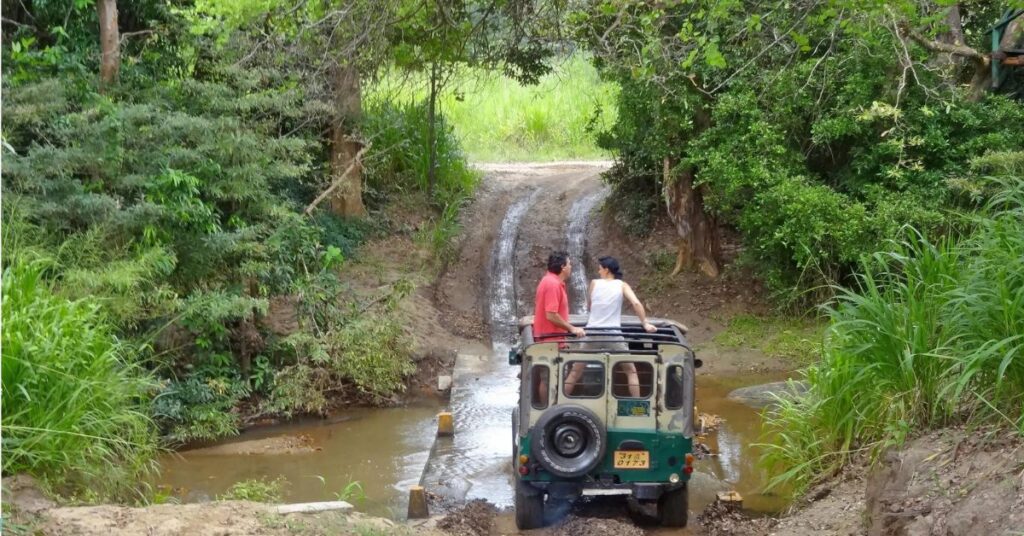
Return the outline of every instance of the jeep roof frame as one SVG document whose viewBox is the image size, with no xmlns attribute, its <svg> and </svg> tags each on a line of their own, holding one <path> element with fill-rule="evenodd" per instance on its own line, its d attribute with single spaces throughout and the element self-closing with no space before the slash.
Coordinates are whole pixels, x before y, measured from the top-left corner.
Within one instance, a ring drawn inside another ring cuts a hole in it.
<svg viewBox="0 0 1024 536">
<path fill-rule="evenodd" d="M 587 328 L 588 334 L 585 338 L 566 337 L 566 334 L 555 334 L 543 335 L 535 339 L 532 332 L 533 315 L 521 317 L 518 324 L 524 350 L 532 345 L 557 342 L 565 344 L 568 352 L 583 354 L 600 354 L 609 353 L 608 349 L 591 349 L 585 347 L 584 343 L 605 342 L 631 342 L 651 345 L 653 348 L 632 349 L 614 354 L 656 355 L 658 351 L 657 346 L 664 344 L 684 347 L 692 350 L 685 336 L 688 330 L 685 325 L 670 320 L 658 318 L 648 318 L 648 322 L 658 328 L 655 333 L 646 332 L 637 316 L 622 316 L 620 328 Z M 585 327 L 587 315 L 570 315 L 569 323 L 575 326 Z"/>
</svg>

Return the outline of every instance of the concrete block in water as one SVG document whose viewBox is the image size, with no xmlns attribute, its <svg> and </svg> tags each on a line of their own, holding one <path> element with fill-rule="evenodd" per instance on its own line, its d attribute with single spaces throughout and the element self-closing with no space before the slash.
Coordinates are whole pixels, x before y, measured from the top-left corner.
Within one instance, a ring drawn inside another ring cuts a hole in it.
<svg viewBox="0 0 1024 536">
<path fill-rule="evenodd" d="M 428 507 L 425 492 L 423 486 L 411 486 L 409 492 L 409 497 L 407 515 L 407 519 L 423 519 L 429 517 Z"/>
<path fill-rule="evenodd" d="M 344 501 L 328 501 L 326 502 L 320 502 L 302 503 L 279 505 L 276 510 L 278 514 L 305 513 L 312 513 L 330 511 L 350 511 L 354 506 Z"/>
<path fill-rule="evenodd" d="M 438 425 L 437 436 L 454 436 L 454 426 L 452 413 L 448 412 L 443 412 L 438 414 Z"/>
<path fill-rule="evenodd" d="M 438 377 L 438 385 L 437 389 L 442 392 L 447 391 L 452 387 L 453 380 L 452 376 L 448 375 L 443 375 Z"/>
</svg>

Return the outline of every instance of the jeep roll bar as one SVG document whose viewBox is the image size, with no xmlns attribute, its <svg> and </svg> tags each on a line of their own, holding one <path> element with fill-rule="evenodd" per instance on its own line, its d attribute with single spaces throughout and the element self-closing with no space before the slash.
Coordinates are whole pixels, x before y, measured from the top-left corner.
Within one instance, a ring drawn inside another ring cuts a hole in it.
<svg viewBox="0 0 1024 536">
<path fill-rule="evenodd" d="M 526 316 L 519 320 L 519 330 L 522 336 L 522 349 L 537 344 L 557 342 L 572 353 L 591 354 L 609 353 L 609 349 L 588 347 L 595 343 L 627 343 L 631 347 L 627 350 L 613 353 L 627 353 L 637 355 L 657 355 L 659 345 L 673 345 L 691 348 L 684 336 L 688 329 L 683 325 L 669 320 L 659 319 L 648 319 L 648 323 L 656 326 L 657 331 L 652 333 L 646 331 L 636 316 L 623 316 L 621 328 L 586 328 L 587 333 L 586 337 L 575 337 L 566 333 L 547 334 L 536 336 L 532 333 L 533 316 Z M 585 327 L 586 315 L 571 315 L 569 321 L 574 326 Z"/>
</svg>

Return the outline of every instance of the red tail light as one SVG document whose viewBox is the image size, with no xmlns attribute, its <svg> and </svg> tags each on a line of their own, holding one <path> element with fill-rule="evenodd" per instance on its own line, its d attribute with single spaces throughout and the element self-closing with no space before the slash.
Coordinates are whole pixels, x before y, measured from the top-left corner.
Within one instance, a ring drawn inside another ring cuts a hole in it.
<svg viewBox="0 0 1024 536">
<path fill-rule="evenodd" d="M 526 465 L 523 465 L 519 467 L 519 472 L 520 474 L 525 476 L 525 475 L 529 474 L 530 470 L 529 469 Z"/>
</svg>

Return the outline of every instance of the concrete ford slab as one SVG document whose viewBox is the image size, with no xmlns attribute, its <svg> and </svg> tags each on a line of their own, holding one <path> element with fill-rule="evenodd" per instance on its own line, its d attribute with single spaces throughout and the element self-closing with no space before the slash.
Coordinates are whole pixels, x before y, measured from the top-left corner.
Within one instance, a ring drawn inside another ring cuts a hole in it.
<svg viewBox="0 0 1024 536">
<path fill-rule="evenodd" d="M 650 319 L 658 329 L 655 333 L 645 332 L 636 317 L 623 317 L 621 329 L 588 329 L 587 337 L 580 339 L 567 335 L 533 337 L 531 316 L 519 321 L 520 341 L 509 353 L 509 363 L 520 367 L 519 402 L 512 415 L 516 524 L 521 529 L 539 528 L 544 522 L 544 506 L 547 499 L 573 500 L 583 495 L 624 495 L 654 505 L 662 525 L 679 527 L 687 525 L 687 486 L 692 470 L 694 387 L 695 368 L 701 366 L 685 338 L 686 327 L 668 320 Z M 585 325 L 586 317 L 572 316 L 570 322 L 578 326 Z"/>
</svg>

